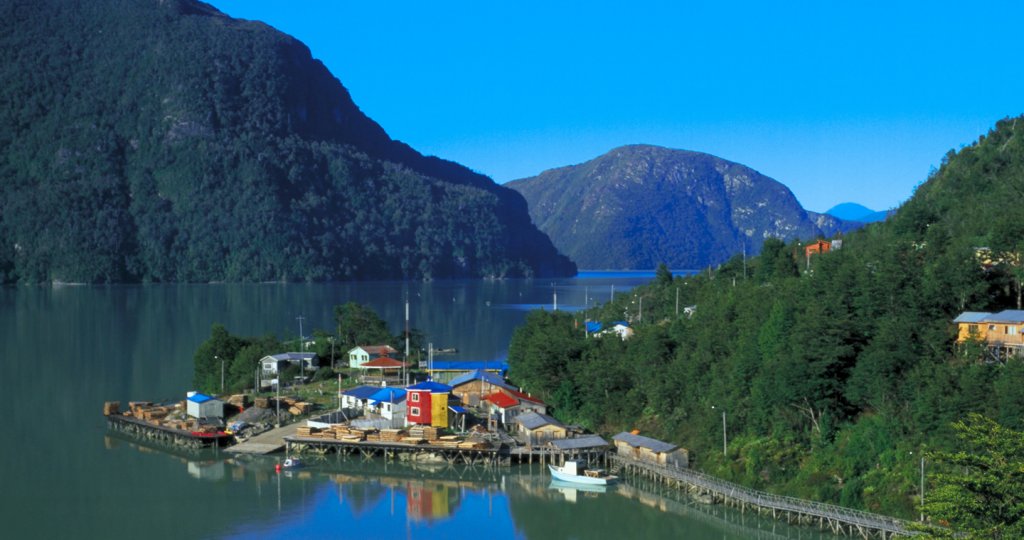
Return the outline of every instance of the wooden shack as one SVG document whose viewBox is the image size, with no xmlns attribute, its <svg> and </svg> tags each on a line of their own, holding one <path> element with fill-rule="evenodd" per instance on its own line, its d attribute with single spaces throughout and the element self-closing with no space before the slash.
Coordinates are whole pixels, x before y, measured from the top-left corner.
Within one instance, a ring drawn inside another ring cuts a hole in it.
<svg viewBox="0 0 1024 540">
<path fill-rule="evenodd" d="M 529 444 L 541 444 L 556 439 L 563 439 L 567 437 L 567 429 L 565 425 L 552 417 L 531 411 L 516 416 L 514 420 L 518 427 L 518 430 Z"/>
<path fill-rule="evenodd" d="M 676 466 L 685 468 L 689 467 L 688 451 L 674 444 L 627 432 L 623 432 L 613 437 L 618 455 L 629 458 L 667 466 Z"/>
</svg>

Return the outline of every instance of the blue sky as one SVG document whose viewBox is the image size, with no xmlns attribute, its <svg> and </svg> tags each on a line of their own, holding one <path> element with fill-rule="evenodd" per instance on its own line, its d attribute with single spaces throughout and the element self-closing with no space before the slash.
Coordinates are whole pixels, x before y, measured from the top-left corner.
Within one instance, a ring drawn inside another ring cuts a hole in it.
<svg viewBox="0 0 1024 540">
<path fill-rule="evenodd" d="M 645 143 L 706 152 L 747 165 L 788 185 L 806 209 L 821 211 L 848 200 L 879 210 L 894 207 L 908 198 L 948 150 L 970 144 L 1002 118 L 1023 114 L 1024 80 L 1016 25 L 1024 18 L 1024 2 L 726 2 L 535 2 L 531 1 L 393 2 L 214 0 L 210 3 L 233 17 L 260 20 L 302 40 L 351 93 L 358 106 L 393 136 L 422 152 L 457 161 L 502 183 L 555 167 L 583 162 L 624 144 Z"/>
</svg>

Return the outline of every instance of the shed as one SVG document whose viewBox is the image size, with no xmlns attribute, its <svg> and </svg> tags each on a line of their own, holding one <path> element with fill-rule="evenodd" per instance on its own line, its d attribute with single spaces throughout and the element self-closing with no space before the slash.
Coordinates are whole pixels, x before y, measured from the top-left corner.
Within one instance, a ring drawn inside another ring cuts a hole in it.
<svg viewBox="0 0 1024 540">
<path fill-rule="evenodd" d="M 363 385 L 342 391 L 342 407 L 352 409 L 364 409 L 373 395 L 380 390 L 380 386 L 367 386 Z"/>
<path fill-rule="evenodd" d="M 452 394 L 458 397 L 462 403 L 472 406 L 478 405 L 482 397 L 487 395 L 500 388 L 512 389 L 511 385 L 507 384 L 501 376 L 487 371 L 475 370 L 471 372 L 451 380 L 448 384 L 452 387 Z"/>
<path fill-rule="evenodd" d="M 589 434 L 578 437 L 552 440 L 547 443 L 550 447 L 563 452 L 574 452 L 594 450 L 607 447 L 611 444 L 598 435 Z"/>
<path fill-rule="evenodd" d="M 187 395 L 187 412 L 188 416 L 196 418 L 223 418 L 224 414 L 224 402 L 214 397 L 196 392 L 189 392 Z"/>
<path fill-rule="evenodd" d="M 515 417 L 515 423 L 519 426 L 519 430 L 529 444 L 541 444 L 554 439 L 564 439 L 567 435 L 567 430 L 564 424 L 549 416 L 531 411 L 519 415 Z"/>
<path fill-rule="evenodd" d="M 273 375 L 277 373 L 288 365 L 299 365 L 306 369 L 316 368 L 319 364 L 319 358 L 316 353 L 308 352 L 287 352 L 273 355 L 264 356 L 261 360 L 262 371 L 264 375 Z"/>
<path fill-rule="evenodd" d="M 621 456 L 662 465 L 672 465 L 685 468 L 689 466 L 688 451 L 674 444 L 627 432 L 622 432 L 613 437 L 617 452 Z"/>
</svg>

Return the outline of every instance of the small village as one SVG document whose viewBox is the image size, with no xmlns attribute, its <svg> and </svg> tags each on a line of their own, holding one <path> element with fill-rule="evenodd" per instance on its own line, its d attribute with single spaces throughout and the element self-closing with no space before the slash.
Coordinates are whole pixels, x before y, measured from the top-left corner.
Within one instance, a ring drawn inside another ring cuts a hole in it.
<svg viewBox="0 0 1024 540">
<path fill-rule="evenodd" d="M 321 399 L 307 401 L 290 394 L 305 386 L 278 384 L 278 376 L 294 365 L 305 371 L 323 369 L 315 352 L 286 352 L 262 358 L 259 386 L 265 393 L 216 396 L 190 391 L 182 401 L 166 404 L 131 402 L 123 413 L 119 402 L 106 402 L 103 409 L 111 429 L 156 442 L 194 449 L 213 447 L 240 454 L 324 457 L 330 454 L 471 465 L 510 465 L 516 463 L 563 463 L 577 458 L 606 465 L 608 451 L 654 464 L 689 467 L 689 451 L 676 445 L 625 431 L 609 440 L 553 418 L 546 403 L 516 387 L 506 379 L 507 361 L 432 360 L 422 369 L 414 369 L 399 351 L 388 345 L 357 346 L 347 352 L 347 368 L 355 385 L 345 388 L 339 383 L 336 395 L 323 394 Z M 606 331 L 626 339 L 628 326 L 621 322 Z M 603 330 L 593 325 L 588 330 L 597 334 Z"/>
</svg>

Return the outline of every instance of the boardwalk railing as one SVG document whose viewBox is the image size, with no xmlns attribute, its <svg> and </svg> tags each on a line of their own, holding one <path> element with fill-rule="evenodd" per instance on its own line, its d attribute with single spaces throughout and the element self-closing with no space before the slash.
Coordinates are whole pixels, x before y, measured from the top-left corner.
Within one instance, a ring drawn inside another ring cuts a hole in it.
<svg viewBox="0 0 1024 540">
<path fill-rule="evenodd" d="M 910 530 L 906 521 L 891 517 L 833 505 L 763 492 L 735 484 L 698 471 L 666 466 L 632 459 L 612 453 L 608 458 L 614 463 L 646 470 L 666 479 L 684 483 L 699 489 L 738 503 L 795 515 L 805 518 L 817 518 L 820 524 L 827 521 L 835 530 L 837 525 L 844 525 L 856 530 L 866 537 L 873 532 L 884 538 L 894 535 L 911 536 L 916 534 Z"/>
</svg>

